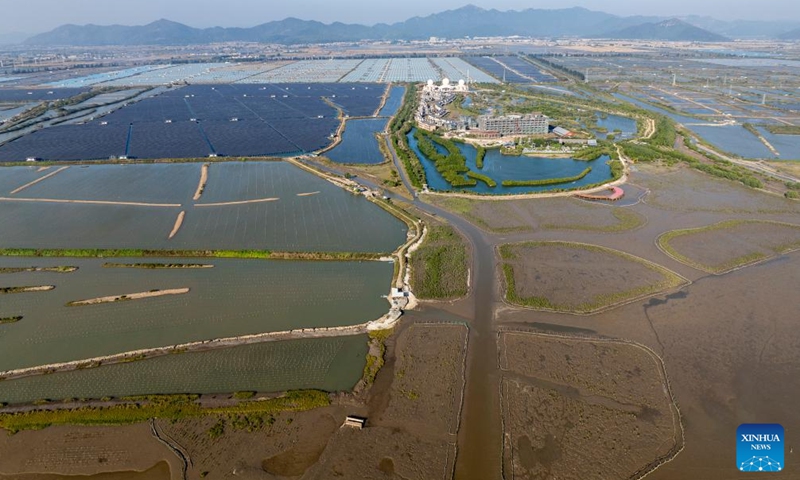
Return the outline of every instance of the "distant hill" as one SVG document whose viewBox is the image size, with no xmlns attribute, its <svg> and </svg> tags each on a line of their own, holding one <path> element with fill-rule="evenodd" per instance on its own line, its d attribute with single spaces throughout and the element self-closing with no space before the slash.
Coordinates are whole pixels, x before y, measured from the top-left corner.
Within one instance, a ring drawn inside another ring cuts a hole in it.
<svg viewBox="0 0 800 480">
<path fill-rule="evenodd" d="M 800 28 L 799 28 L 792 30 L 779 35 L 779 38 L 783 40 L 800 40 Z"/>
<path fill-rule="evenodd" d="M 141 26 L 131 26 L 65 25 L 46 33 L 33 36 L 24 42 L 29 45 L 72 45 L 81 46 L 104 45 L 179 45 L 236 41 L 293 44 L 360 40 L 362 34 L 371 31 L 370 27 L 337 23 L 326 25 L 319 22 L 288 18 L 281 21 L 267 23 L 250 28 L 230 28 L 216 27 L 204 29 L 197 29 L 175 22 L 163 19 Z"/>
<path fill-rule="evenodd" d="M 423 40 L 432 36 L 448 38 L 491 36 L 559 37 L 570 36 L 588 38 L 600 36 L 619 38 L 649 38 L 646 30 L 656 28 L 659 39 L 717 41 L 725 38 L 677 20 L 664 21 L 661 17 L 622 17 L 582 8 L 548 10 L 544 9 L 529 9 L 518 11 L 487 10 L 472 5 L 423 17 L 416 17 L 390 25 L 380 24 L 372 26 L 338 23 L 329 24 L 292 18 L 266 23 L 250 28 L 231 28 L 219 27 L 199 29 L 164 19 L 142 26 L 65 25 L 48 32 L 31 37 L 25 43 L 31 45 L 68 45 L 85 46 L 108 45 L 179 45 L 235 41 L 292 44 L 369 40 Z"/>
<path fill-rule="evenodd" d="M 717 42 L 731 41 L 726 37 L 700 28 L 678 19 L 670 19 L 655 23 L 645 23 L 602 34 L 600 37 L 618 39 L 656 40 L 667 41 Z"/>
<path fill-rule="evenodd" d="M 747 39 L 748 38 L 777 38 L 785 32 L 800 27 L 800 22 L 794 21 L 766 21 L 744 20 L 722 21 L 710 17 L 696 16 L 678 17 L 684 21 L 700 28 L 731 38 Z"/>
</svg>

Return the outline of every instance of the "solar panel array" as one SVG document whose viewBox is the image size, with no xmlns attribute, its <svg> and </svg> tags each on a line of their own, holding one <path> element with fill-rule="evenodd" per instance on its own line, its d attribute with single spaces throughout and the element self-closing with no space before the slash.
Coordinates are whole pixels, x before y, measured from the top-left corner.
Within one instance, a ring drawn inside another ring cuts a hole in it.
<svg viewBox="0 0 800 480">
<path fill-rule="evenodd" d="M 468 78 L 471 82 L 484 83 L 499 83 L 496 79 L 459 58 L 432 58 L 433 62 L 442 70 L 446 77 L 453 81 L 457 81 L 462 79 L 466 81 Z"/>
<path fill-rule="evenodd" d="M 355 59 L 328 59 L 279 62 L 231 64 L 225 63 L 207 63 L 176 65 L 148 65 L 54 82 L 46 85 L 56 87 L 123 86 L 129 87 L 166 85 L 178 83 L 201 84 L 228 84 L 235 83 L 256 84 L 279 83 L 354 83 L 423 82 L 429 79 L 437 81 L 446 78 L 456 81 L 469 78 L 476 82 L 496 83 L 495 79 L 459 58 L 378 58 L 365 60 Z M 482 62 L 491 70 L 503 69 L 495 61 Z"/>
<path fill-rule="evenodd" d="M 89 91 L 89 88 L 73 88 L 51 89 L 43 89 L 39 88 L 35 89 L 4 88 L 0 88 L 0 103 L 25 103 L 41 101 L 51 101 L 69 98 Z"/>
<path fill-rule="evenodd" d="M 377 83 L 392 82 L 421 82 L 430 79 L 440 79 L 442 75 L 435 65 L 428 58 L 397 58 L 391 59 L 384 58 L 380 59 L 366 59 L 355 69 L 341 80 L 345 82 L 373 82 Z"/>
<path fill-rule="evenodd" d="M 361 60 L 335 59 L 328 60 L 314 60 L 300 61 L 245 79 L 240 83 L 330 83 L 339 81 L 359 64 Z"/>
<path fill-rule="evenodd" d="M 165 68 L 165 66 L 159 65 L 148 65 L 144 66 L 140 66 L 127 69 L 102 73 L 94 74 L 66 80 L 62 80 L 44 85 L 45 86 L 59 88 L 76 88 L 92 86 L 107 82 L 130 77 L 142 73 Z"/>
<path fill-rule="evenodd" d="M 490 57 L 471 57 L 465 58 L 469 63 L 489 73 L 496 78 L 501 80 L 504 79 L 508 83 L 519 84 L 544 83 L 557 82 L 556 78 L 548 74 L 543 72 L 536 66 L 516 56 L 508 56 Z"/>
<path fill-rule="evenodd" d="M 133 86 L 166 85 L 185 81 L 190 82 L 195 78 L 209 73 L 211 69 L 223 66 L 225 64 L 209 63 L 201 63 L 199 64 L 191 64 L 171 66 L 158 69 L 145 71 L 136 75 L 117 79 L 103 83 L 103 86 Z"/>
<path fill-rule="evenodd" d="M 557 79 L 551 75 L 541 71 L 539 68 L 531 63 L 516 56 L 504 56 L 492 58 L 496 61 L 520 74 L 525 78 L 532 80 L 539 83 L 557 82 Z"/>
<path fill-rule="evenodd" d="M 224 65 L 218 68 L 212 68 L 205 72 L 192 78 L 188 83 L 197 84 L 228 84 L 240 82 L 263 73 L 279 68 L 288 64 L 289 62 L 277 61 L 279 62 L 259 63 L 248 63 Z M 249 82 L 252 83 L 260 83 L 258 82 Z"/>
<path fill-rule="evenodd" d="M 131 158 L 197 158 L 212 154 L 232 156 L 261 156 L 306 153 L 320 149 L 329 144 L 331 136 L 339 126 L 337 112 L 328 102 L 338 104 L 349 116 L 368 116 L 373 114 L 380 104 L 385 86 L 333 84 L 197 85 L 170 89 L 166 93 L 134 103 L 82 125 L 59 125 L 36 131 L 0 147 L 0 161 L 22 161 L 29 157 L 51 160 L 93 160 L 125 155 Z"/>
</svg>

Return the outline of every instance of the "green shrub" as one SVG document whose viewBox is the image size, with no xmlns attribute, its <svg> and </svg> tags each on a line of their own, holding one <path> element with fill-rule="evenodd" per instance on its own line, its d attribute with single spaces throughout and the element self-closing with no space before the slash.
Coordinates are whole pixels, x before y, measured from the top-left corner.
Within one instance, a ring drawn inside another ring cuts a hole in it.
<svg viewBox="0 0 800 480">
<path fill-rule="evenodd" d="M 553 185 L 577 181 L 585 177 L 592 171 L 592 167 L 588 167 L 578 175 L 571 177 L 556 178 L 536 180 L 507 180 L 502 182 L 503 187 L 530 186 L 540 186 Z"/>
<path fill-rule="evenodd" d="M 253 398 L 256 394 L 256 392 L 254 391 L 241 391 L 233 393 L 233 397 L 236 399 L 244 400 Z"/>
</svg>

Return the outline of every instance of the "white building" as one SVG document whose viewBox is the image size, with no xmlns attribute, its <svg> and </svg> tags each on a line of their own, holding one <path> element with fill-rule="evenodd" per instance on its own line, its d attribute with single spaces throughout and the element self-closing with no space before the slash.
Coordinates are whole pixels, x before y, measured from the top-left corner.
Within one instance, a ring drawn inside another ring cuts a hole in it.
<svg viewBox="0 0 800 480">
<path fill-rule="evenodd" d="M 458 81 L 457 84 L 453 85 L 448 78 L 444 78 L 440 85 L 436 85 L 434 81 L 429 79 L 425 87 L 423 87 L 423 92 L 432 94 L 435 93 L 443 94 L 452 93 L 465 93 L 469 91 L 469 89 L 466 83 L 463 79 Z"/>
<path fill-rule="evenodd" d="M 497 132 L 502 135 L 540 135 L 547 134 L 549 130 L 549 119 L 546 115 L 540 114 L 515 115 L 497 116 L 481 115 L 478 119 L 478 126 L 480 130 L 491 132 Z"/>
</svg>

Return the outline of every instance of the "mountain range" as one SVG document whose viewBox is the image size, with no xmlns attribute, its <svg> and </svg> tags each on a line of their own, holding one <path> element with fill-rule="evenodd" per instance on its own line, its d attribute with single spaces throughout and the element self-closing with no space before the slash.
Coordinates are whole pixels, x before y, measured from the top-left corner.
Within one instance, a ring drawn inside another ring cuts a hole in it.
<svg viewBox="0 0 800 480">
<path fill-rule="evenodd" d="M 617 39 L 629 39 L 675 41 L 720 42 L 730 41 L 730 39 L 724 36 L 698 27 L 678 19 L 669 19 L 657 23 L 649 22 L 624 28 L 601 36 L 610 35 L 610 38 Z"/>
<path fill-rule="evenodd" d="M 746 27 L 746 32 L 752 35 L 775 38 L 788 31 L 800 27 L 799 23 L 773 22 L 725 22 L 706 17 L 690 17 L 683 20 L 658 17 L 633 16 L 623 17 L 578 7 L 562 9 L 529 9 L 518 11 L 487 10 L 471 5 L 460 8 L 391 24 L 364 25 L 337 23 L 327 24 L 293 18 L 269 22 L 249 28 L 233 28 L 217 27 L 200 29 L 164 19 L 142 26 L 65 25 L 27 39 L 24 43 L 30 45 L 65 45 L 86 46 L 109 45 L 180 45 L 234 41 L 289 44 L 343 42 L 366 40 L 423 40 L 432 37 L 453 38 L 497 36 L 608 38 L 687 41 L 723 41 L 730 37 L 740 37 L 735 26 Z"/>
<path fill-rule="evenodd" d="M 784 40 L 800 40 L 800 28 L 796 28 L 796 29 L 786 32 L 778 37 L 781 39 Z"/>
</svg>

